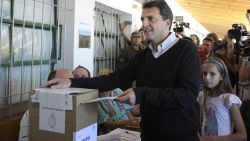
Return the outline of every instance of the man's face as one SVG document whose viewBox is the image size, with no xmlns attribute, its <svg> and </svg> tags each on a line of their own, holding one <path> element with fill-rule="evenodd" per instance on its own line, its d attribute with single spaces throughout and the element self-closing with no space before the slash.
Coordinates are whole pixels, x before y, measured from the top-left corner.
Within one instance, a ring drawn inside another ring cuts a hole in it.
<svg viewBox="0 0 250 141">
<path fill-rule="evenodd" d="M 88 78 L 89 76 L 88 75 L 88 71 L 86 69 L 82 68 L 78 68 L 76 69 L 72 72 L 74 76 L 74 78 Z"/>
<path fill-rule="evenodd" d="M 141 18 L 143 30 L 146 38 L 149 42 L 149 40 L 157 44 L 161 42 L 166 38 L 169 33 L 169 28 L 171 24 L 171 21 L 168 19 L 164 21 L 163 20 L 161 14 L 160 16 L 160 11 L 157 7 L 154 7 L 150 8 L 144 8 L 142 12 Z"/>
<path fill-rule="evenodd" d="M 203 40 L 202 44 L 202 48 L 203 46 L 207 54 L 211 52 L 213 45 L 213 43 L 209 41 L 205 40 Z"/>
<path fill-rule="evenodd" d="M 139 46 L 142 40 L 143 39 L 139 36 L 135 36 L 131 38 L 131 42 L 132 46 Z"/>
</svg>

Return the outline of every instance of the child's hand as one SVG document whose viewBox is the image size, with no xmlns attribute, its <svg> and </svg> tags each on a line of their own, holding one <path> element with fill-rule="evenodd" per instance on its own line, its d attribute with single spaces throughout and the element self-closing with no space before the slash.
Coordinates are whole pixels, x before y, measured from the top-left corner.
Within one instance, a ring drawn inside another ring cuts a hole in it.
<svg viewBox="0 0 250 141">
<path fill-rule="evenodd" d="M 135 118 L 129 118 L 127 121 L 127 125 L 130 126 L 135 126 L 139 127 L 139 119 Z"/>
</svg>

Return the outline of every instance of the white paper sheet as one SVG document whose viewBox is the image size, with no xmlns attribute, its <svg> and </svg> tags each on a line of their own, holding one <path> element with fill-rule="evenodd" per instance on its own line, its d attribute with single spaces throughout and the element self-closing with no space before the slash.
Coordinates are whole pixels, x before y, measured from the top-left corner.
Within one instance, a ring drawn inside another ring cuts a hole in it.
<svg viewBox="0 0 250 141">
<path fill-rule="evenodd" d="M 38 92 L 40 104 L 39 108 L 39 129 L 53 132 L 61 133 L 65 133 L 65 95 L 56 94 L 47 92 L 46 93 L 40 92 Z"/>
<path fill-rule="evenodd" d="M 104 100 L 114 100 L 118 98 L 119 97 L 115 96 L 113 97 L 105 97 L 99 98 L 92 100 L 84 102 L 80 103 L 82 104 L 87 103 L 98 102 Z"/>
<path fill-rule="evenodd" d="M 100 136 L 97 137 L 98 141 L 109 141 L 113 140 L 126 141 L 141 141 L 140 136 L 140 132 L 133 131 L 119 128 L 116 129 L 112 131 L 107 134 Z"/>
<path fill-rule="evenodd" d="M 121 141 L 121 136 L 118 134 L 104 134 L 106 135 L 101 135 L 97 137 L 97 141 Z"/>
<path fill-rule="evenodd" d="M 121 136 L 121 140 L 124 141 L 140 141 L 140 132 L 133 131 L 119 128 L 118 128 L 114 130 L 109 133 L 110 134 L 119 134 Z"/>
<path fill-rule="evenodd" d="M 93 123 L 95 124 L 90 125 L 87 127 L 78 131 L 73 133 L 73 141 L 97 141 L 97 123 Z"/>
</svg>

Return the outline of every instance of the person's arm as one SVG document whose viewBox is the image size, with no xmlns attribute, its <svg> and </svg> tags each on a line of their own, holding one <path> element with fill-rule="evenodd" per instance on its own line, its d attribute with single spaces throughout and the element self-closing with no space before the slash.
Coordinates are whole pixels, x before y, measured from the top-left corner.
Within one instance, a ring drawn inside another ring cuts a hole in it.
<svg viewBox="0 0 250 141">
<path fill-rule="evenodd" d="M 235 104 L 234 103 L 231 107 L 230 112 L 232 119 L 234 123 L 235 131 L 236 129 L 235 133 L 231 134 L 232 135 L 222 136 L 210 136 L 200 137 L 200 141 L 246 141 L 247 139 L 247 135 L 243 120 L 242 119 L 241 114 L 239 108 L 239 106 Z"/>
<path fill-rule="evenodd" d="M 126 22 L 123 22 L 119 24 L 121 33 L 127 43 L 130 44 L 131 42 L 130 35 L 127 31 L 126 29 L 127 25 Z"/>
<path fill-rule="evenodd" d="M 91 89 L 97 89 L 100 91 L 107 91 L 112 90 L 116 88 L 126 89 L 130 87 L 134 79 L 133 68 L 134 64 L 130 64 L 134 62 L 132 61 L 128 62 L 130 63 L 126 63 L 123 65 L 118 69 L 109 75 L 90 78 L 83 78 L 75 79 L 73 78 L 69 80 L 71 80 L 71 84 L 70 87 L 88 88 Z"/>
<path fill-rule="evenodd" d="M 239 72 L 239 81 L 242 82 L 247 82 L 245 81 L 250 80 L 250 65 L 248 67 L 248 62 L 250 64 L 248 61 L 244 59 L 243 59 Z"/>
</svg>

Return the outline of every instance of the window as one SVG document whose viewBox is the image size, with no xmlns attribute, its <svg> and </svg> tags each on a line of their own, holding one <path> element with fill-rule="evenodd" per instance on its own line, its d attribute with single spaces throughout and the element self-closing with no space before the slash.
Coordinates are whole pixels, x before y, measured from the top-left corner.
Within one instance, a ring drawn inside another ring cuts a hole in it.
<svg viewBox="0 0 250 141">
<path fill-rule="evenodd" d="M 108 68 L 115 71 L 116 59 L 119 54 L 121 49 L 124 48 L 125 43 L 123 38 L 121 35 L 119 25 L 120 22 L 127 20 L 131 21 L 132 17 L 131 14 L 126 13 L 124 12 L 105 5 L 97 2 L 95 4 L 95 21 L 94 42 L 94 76 L 98 76 L 97 75 L 99 71 L 100 70 L 104 68 Z"/>
<path fill-rule="evenodd" d="M 39 87 L 42 83 L 46 81 L 49 73 L 53 68 L 53 66 L 57 61 L 58 49 L 58 45 L 57 41 L 59 34 L 58 30 L 60 30 L 57 20 L 57 10 L 58 12 L 57 0 L 1 0 L 0 7 L 0 16 L 1 20 L 0 27 L 1 31 L 0 40 L 1 45 L 0 48 L 0 114 L 0 120 L 12 117 L 25 111 L 27 107 L 27 102 L 29 95 L 29 91 L 34 88 Z"/>
</svg>

